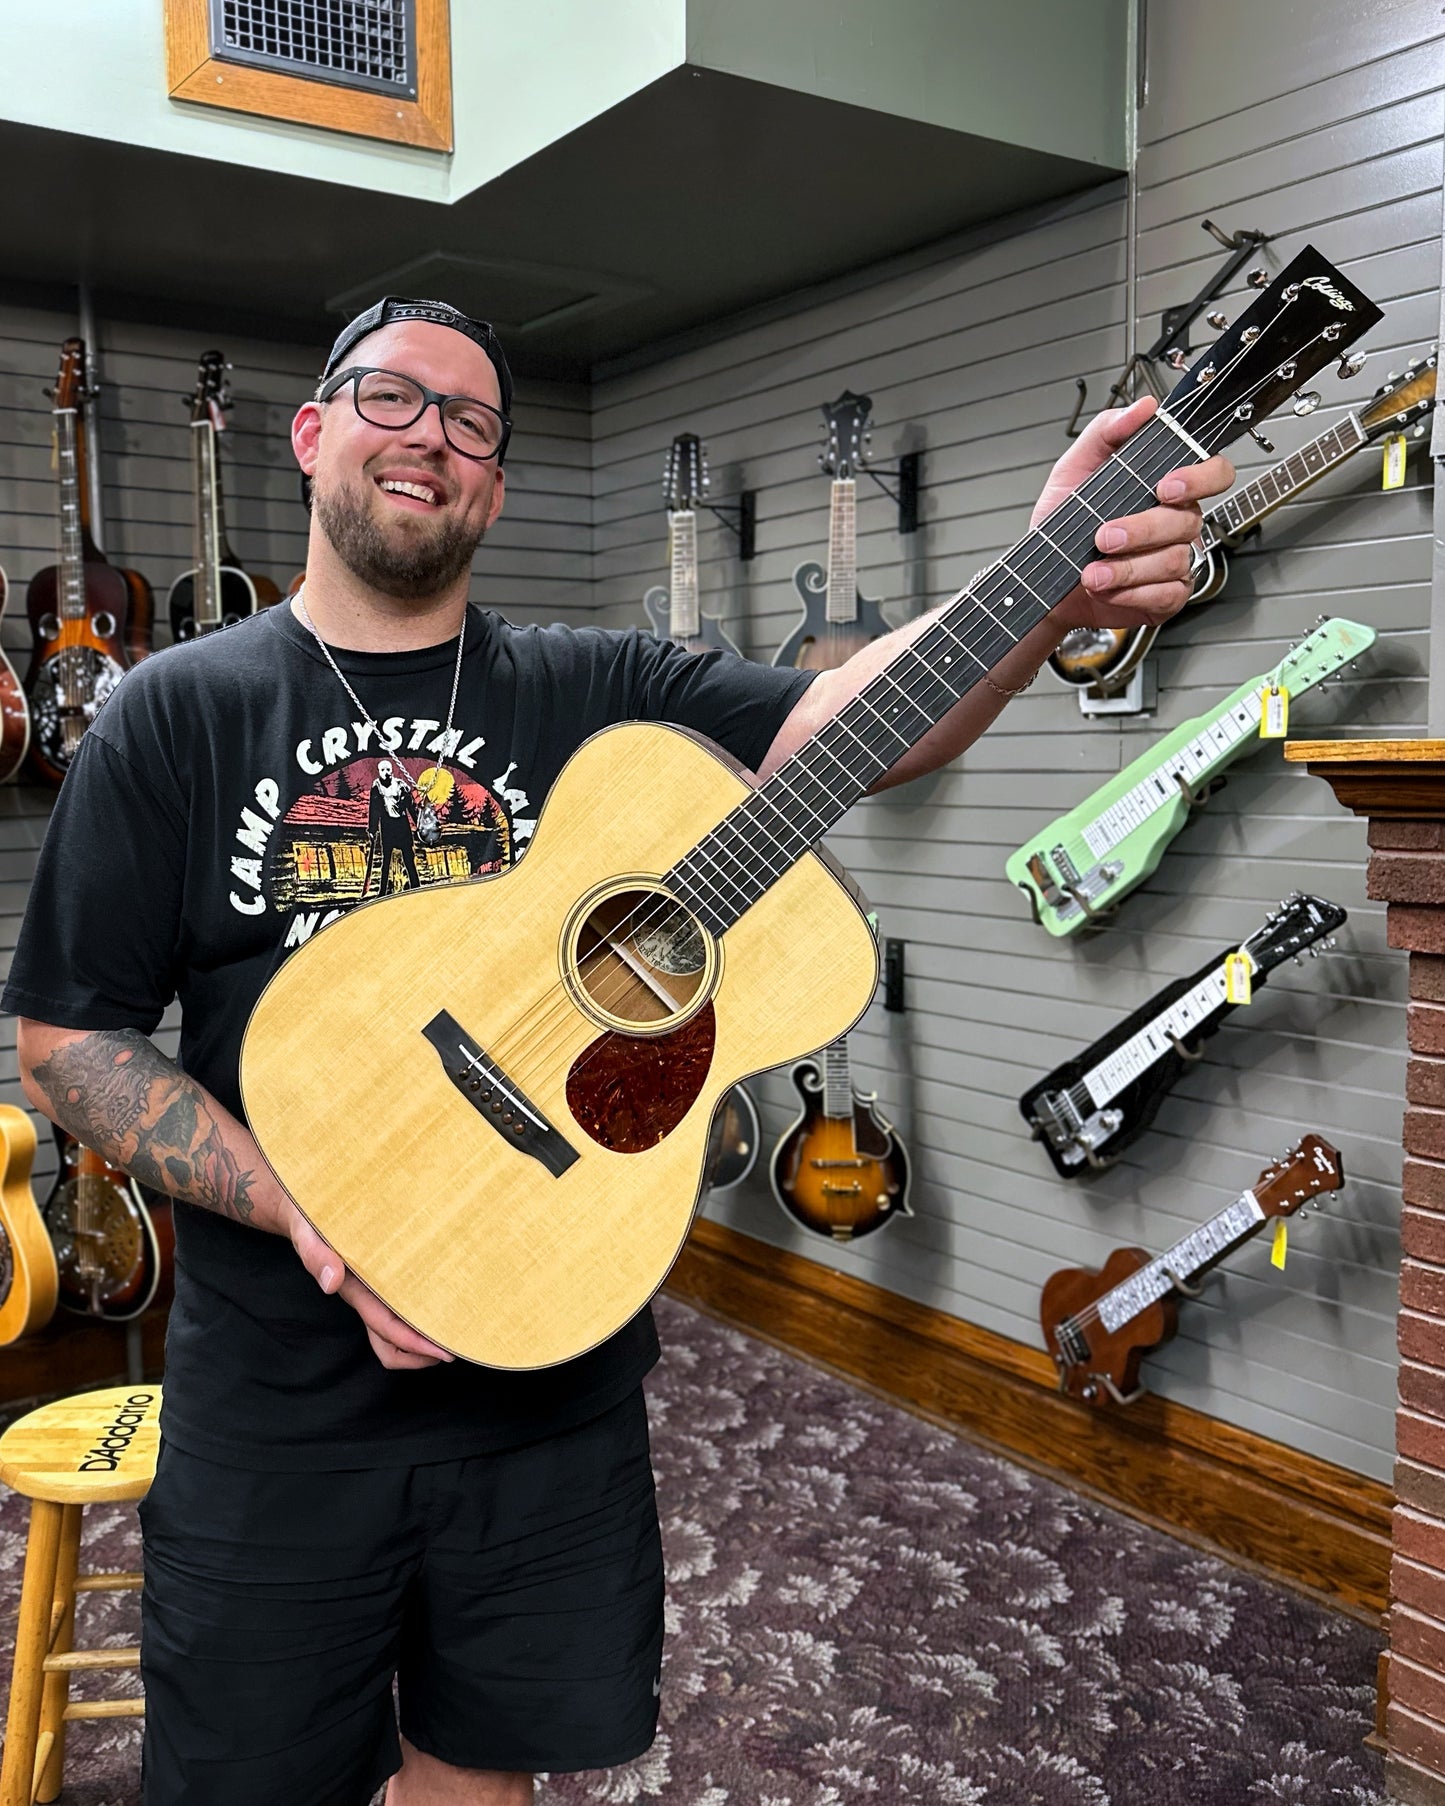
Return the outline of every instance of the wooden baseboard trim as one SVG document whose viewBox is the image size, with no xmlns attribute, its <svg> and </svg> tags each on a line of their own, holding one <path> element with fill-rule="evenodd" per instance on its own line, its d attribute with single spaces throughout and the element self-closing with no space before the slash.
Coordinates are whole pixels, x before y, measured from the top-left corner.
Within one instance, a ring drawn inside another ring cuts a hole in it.
<svg viewBox="0 0 1445 1806">
<path fill-rule="evenodd" d="M 1151 1394 L 1126 1411 L 1099 1412 L 1058 1394 L 1048 1355 L 706 1219 L 698 1219 L 669 1280 L 669 1291 L 906 1405 L 935 1416 L 1123 1509 L 1359 1611 L 1380 1614 L 1387 1607 L 1393 1492 L 1381 1483 Z"/>
</svg>

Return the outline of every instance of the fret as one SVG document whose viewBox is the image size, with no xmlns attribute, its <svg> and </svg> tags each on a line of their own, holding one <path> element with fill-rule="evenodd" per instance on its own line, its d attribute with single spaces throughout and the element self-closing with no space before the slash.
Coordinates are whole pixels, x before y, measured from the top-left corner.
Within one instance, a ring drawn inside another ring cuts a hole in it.
<svg viewBox="0 0 1445 1806">
<path fill-rule="evenodd" d="M 1129 459 L 1117 453 L 1077 491 L 939 612 L 926 628 L 835 717 L 672 869 L 666 880 L 714 933 L 724 932 L 808 846 L 815 844 L 908 747 L 917 744 L 984 675 L 1076 586 L 1082 565 L 1092 560 L 1097 521 L 1128 513 L 1152 502 L 1158 479 L 1181 463 L 1178 437 L 1155 418 L 1128 442 Z M 851 533 L 854 484 L 834 484 L 833 538 Z M 1194 759 L 1201 770 L 1206 756 L 1201 746 Z M 756 857 L 739 855 L 757 842 Z M 1144 819 L 1138 801 L 1133 819 Z"/>
<path fill-rule="evenodd" d="M 835 625 L 857 621 L 856 534 L 856 479 L 839 477 L 833 481 L 830 506 L 829 555 L 825 612 L 825 618 Z"/>
<path fill-rule="evenodd" d="M 1185 1280 L 1250 1234 L 1267 1216 L 1250 1189 L 1217 1215 L 1104 1295 L 1097 1303 L 1099 1319 L 1112 1335 L 1153 1303 L 1174 1290 L 1174 1276 Z"/>
<path fill-rule="evenodd" d="M 700 632 L 700 615 L 695 510 L 675 510 L 669 514 L 670 562 L 669 624 L 672 637 L 676 640 L 696 639 Z"/>
<path fill-rule="evenodd" d="M 846 1036 L 825 1048 L 822 1061 L 823 1095 L 822 1110 L 825 1117 L 836 1120 L 848 1120 L 852 1114 L 852 1087 L 849 1050 Z"/>
<path fill-rule="evenodd" d="M 84 549 L 84 518 L 79 476 L 80 430 L 77 409 L 54 409 L 58 481 L 60 497 L 60 613 L 63 619 L 83 620 L 85 613 Z"/>
<path fill-rule="evenodd" d="M 1088 1071 L 1080 1082 L 1093 1109 L 1103 1108 L 1174 1048 L 1174 1040 L 1182 1040 L 1218 1012 L 1228 1002 L 1223 963 L 1218 970 L 1166 1008 L 1155 1019 Z"/>
</svg>

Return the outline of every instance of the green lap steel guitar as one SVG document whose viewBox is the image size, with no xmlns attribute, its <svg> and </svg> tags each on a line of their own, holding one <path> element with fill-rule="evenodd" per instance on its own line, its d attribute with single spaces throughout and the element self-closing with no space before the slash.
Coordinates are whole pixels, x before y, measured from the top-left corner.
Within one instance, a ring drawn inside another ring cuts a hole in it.
<svg viewBox="0 0 1445 1806">
<path fill-rule="evenodd" d="M 1037 920 L 1054 936 L 1069 937 L 1096 921 L 1156 870 L 1164 852 L 1218 773 L 1259 744 L 1265 697 L 1273 688 L 1293 700 L 1341 669 L 1367 649 L 1377 637 L 1373 628 L 1343 619 L 1327 619 L 1273 670 L 1243 684 L 1211 712 L 1182 724 L 1081 803 L 1028 840 L 1006 862 L 1006 875 L 1026 893 Z"/>
</svg>

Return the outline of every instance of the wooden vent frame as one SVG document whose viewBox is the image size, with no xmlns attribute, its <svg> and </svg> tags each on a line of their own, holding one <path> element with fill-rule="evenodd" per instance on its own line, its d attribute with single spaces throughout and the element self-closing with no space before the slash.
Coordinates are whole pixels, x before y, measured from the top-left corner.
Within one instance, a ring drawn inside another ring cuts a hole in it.
<svg viewBox="0 0 1445 1806">
<path fill-rule="evenodd" d="M 415 0 L 417 99 L 411 100 L 215 59 L 211 54 L 208 0 L 164 0 L 168 91 L 172 100 L 197 103 L 445 152 L 453 150 L 449 0 Z"/>
</svg>

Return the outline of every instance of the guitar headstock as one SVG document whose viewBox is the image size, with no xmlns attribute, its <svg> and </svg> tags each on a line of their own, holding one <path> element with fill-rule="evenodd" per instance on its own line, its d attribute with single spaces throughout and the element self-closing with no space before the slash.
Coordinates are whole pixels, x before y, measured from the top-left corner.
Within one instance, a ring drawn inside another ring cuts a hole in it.
<svg viewBox="0 0 1445 1806">
<path fill-rule="evenodd" d="M 1383 317 L 1382 311 L 1310 246 L 1305 248 L 1182 377 L 1162 406 L 1208 453 L 1218 451 L 1272 413 L 1291 393 L 1310 408 L 1318 401 L 1299 394 L 1300 385 L 1337 358 L 1343 375 L 1354 373 L 1344 350 Z"/>
<path fill-rule="evenodd" d="M 217 431 L 224 430 L 226 412 L 231 404 L 231 395 L 226 378 L 231 367 L 218 349 L 202 353 L 198 361 L 196 384 L 191 396 L 183 398 L 190 409 L 193 424 L 208 418 Z"/>
<path fill-rule="evenodd" d="M 1287 1217 L 1322 1193 L 1341 1189 L 1345 1180 L 1339 1151 L 1315 1134 L 1311 1133 L 1304 1136 L 1296 1148 L 1262 1172 L 1252 1188 L 1255 1198 L 1267 1218 Z"/>
<path fill-rule="evenodd" d="M 836 401 L 821 408 L 828 429 L 825 449 L 819 453 L 819 463 L 825 474 L 836 480 L 855 477 L 858 469 L 868 458 L 868 442 L 870 438 L 871 398 L 845 390 Z"/>
<path fill-rule="evenodd" d="M 1368 649 L 1378 636 L 1372 627 L 1342 618 L 1324 619 L 1320 625 L 1288 653 L 1277 668 L 1277 681 L 1292 692 L 1303 691 L 1327 678 Z"/>
<path fill-rule="evenodd" d="M 79 337 L 71 337 L 62 344 L 55 386 L 47 392 L 56 411 L 76 411 L 90 398 L 85 341 Z"/>
<path fill-rule="evenodd" d="M 1370 440 L 1386 432 L 1403 431 L 1412 424 L 1422 421 L 1436 405 L 1438 348 L 1433 346 L 1428 354 L 1418 359 L 1412 359 L 1401 376 L 1390 375 L 1359 415 L 1360 422 Z"/>
<path fill-rule="evenodd" d="M 692 510 L 710 485 L 705 445 L 695 433 L 681 433 L 674 437 L 664 465 L 663 492 L 664 504 L 669 513 Z"/>
<path fill-rule="evenodd" d="M 1296 891 L 1268 916 L 1263 926 L 1244 945 L 1257 971 L 1268 972 L 1288 959 L 1308 950 L 1314 957 L 1320 943 L 1336 932 L 1348 919 L 1345 909 L 1331 901 Z"/>
</svg>

